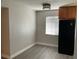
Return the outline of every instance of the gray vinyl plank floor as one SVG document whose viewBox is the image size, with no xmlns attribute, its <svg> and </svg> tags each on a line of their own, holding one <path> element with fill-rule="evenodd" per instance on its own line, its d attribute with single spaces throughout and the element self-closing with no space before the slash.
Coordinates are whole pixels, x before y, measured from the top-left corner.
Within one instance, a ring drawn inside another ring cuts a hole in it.
<svg viewBox="0 0 79 59">
<path fill-rule="evenodd" d="M 36 45 L 32 47 L 26 51 L 12 59 L 73 59 L 73 56 L 72 56 L 61 54 L 58 53 L 58 49 L 56 47 L 52 47 L 39 45 Z"/>
</svg>

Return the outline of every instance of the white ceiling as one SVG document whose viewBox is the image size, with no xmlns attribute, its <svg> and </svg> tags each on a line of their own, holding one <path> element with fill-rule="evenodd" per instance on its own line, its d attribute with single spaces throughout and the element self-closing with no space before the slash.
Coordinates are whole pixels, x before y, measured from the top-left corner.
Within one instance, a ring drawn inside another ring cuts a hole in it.
<svg viewBox="0 0 79 59">
<path fill-rule="evenodd" d="M 38 10 L 42 10 L 42 3 L 47 2 L 51 4 L 51 9 L 58 9 L 61 5 L 68 4 L 76 2 L 76 0 L 17 0 L 23 2 L 27 4 L 33 8 L 33 9 Z"/>
</svg>

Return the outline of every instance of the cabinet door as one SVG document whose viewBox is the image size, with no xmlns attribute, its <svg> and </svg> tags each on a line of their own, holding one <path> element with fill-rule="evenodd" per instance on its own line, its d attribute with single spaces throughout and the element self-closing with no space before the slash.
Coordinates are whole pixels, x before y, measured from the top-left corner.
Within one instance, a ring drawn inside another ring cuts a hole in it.
<svg viewBox="0 0 79 59">
<path fill-rule="evenodd" d="M 68 54 L 69 55 L 73 55 L 74 47 L 74 38 L 75 24 L 75 20 L 63 20 L 65 21 L 62 20 L 60 21 L 59 22 L 59 53 Z"/>
<path fill-rule="evenodd" d="M 68 19 L 72 19 L 76 18 L 76 6 L 71 6 L 73 7 L 69 7 L 68 9 L 68 13 L 67 16 L 68 14 Z"/>
<path fill-rule="evenodd" d="M 68 9 L 65 7 L 61 7 L 59 10 L 59 19 L 61 19 L 62 20 L 67 18 L 68 17 L 67 13 L 68 15 Z"/>
<path fill-rule="evenodd" d="M 62 20 L 71 20 L 75 18 L 76 18 L 76 6 L 68 6 L 66 7 L 60 7 L 59 10 L 59 19 Z"/>
</svg>

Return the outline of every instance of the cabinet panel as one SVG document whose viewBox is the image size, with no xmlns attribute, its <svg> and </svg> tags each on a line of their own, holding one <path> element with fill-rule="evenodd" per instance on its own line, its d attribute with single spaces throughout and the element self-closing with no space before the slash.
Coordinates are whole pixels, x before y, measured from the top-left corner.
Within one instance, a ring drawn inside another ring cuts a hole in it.
<svg viewBox="0 0 79 59">
<path fill-rule="evenodd" d="M 60 20 L 59 23 L 59 46 L 58 50 L 59 48 L 59 53 L 68 54 L 69 55 L 73 55 L 74 49 L 74 39 L 75 25 L 75 20 Z"/>
</svg>

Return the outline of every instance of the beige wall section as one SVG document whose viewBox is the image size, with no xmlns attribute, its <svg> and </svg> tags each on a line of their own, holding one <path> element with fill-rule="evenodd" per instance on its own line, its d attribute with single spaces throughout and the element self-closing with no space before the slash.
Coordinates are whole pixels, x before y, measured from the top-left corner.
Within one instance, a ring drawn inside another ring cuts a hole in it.
<svg viewBox="0 0 79 59">
<path fill-rule="evenodd" d="M 36 42 L 46 43 L 47 44 L 58 45 L 58 36 L 50 35 L 46 35 L 45 32 L 45 28 L 46 20 L 46 16 L 53 16 L 58 15 L 58 10 L 50 10 L 46 11 L 36 11 Z"/>
<path fill-rule="evenodd" d="M 9 37 L 9 9 L 7 8 L 3 8 L 2 6 L 1 11 L 1 51 L 2 55 L 9 56 L 10 54 L 10 49 L 9 42 L 10 44 Z"/>
</svg>

